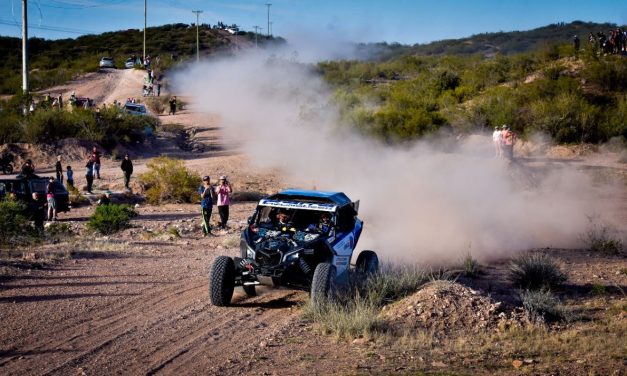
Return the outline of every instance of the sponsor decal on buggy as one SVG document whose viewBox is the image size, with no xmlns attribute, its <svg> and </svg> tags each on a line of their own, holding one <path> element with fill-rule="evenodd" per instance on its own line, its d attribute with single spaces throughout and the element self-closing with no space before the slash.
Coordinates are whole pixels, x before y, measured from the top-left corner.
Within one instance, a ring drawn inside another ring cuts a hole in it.
<svg viewBox="0 0 627 376">
<path fill-rule="evenodd" d="M 348 256 L 335 256 L 334 259 L 334 265 L 338 267 L 347 266 L 350 260 L 350 257 Z"/>
<path fill-rule="evenodd" d="M 272 207 L 292 209 L 296 209 L 311 210 L 333 212 L 336 210 L 337 206 L 333 204 L 323 203 L 316 203 L 296 202 L 290 201 L 274 200 L 262 199 L 259 204 L 259 205 Z"/>
</svg>

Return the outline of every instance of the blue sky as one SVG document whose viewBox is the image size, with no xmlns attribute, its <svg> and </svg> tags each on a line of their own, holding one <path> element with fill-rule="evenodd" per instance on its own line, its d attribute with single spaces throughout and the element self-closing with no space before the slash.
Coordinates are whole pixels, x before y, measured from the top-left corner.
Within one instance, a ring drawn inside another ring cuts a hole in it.
<svg viewBox="0 0 627 376">
<path fill-rule="evenodd" d="M 154 26 L 170 23 L 194 23 L 196 18 L 191 9 L 203 10 L 200 23 L 214 24 L 218 21 L 240 25 L 250 31 L 255 24 L 267 29 L 267 9 L 264 3 L 271 2 L 270 14 L 273 34 L 289 37 L 292 33 L 318 33 L 335 37 L 343 41 L 421 43 L 450 38 L 457 38 L 483 32 L 525 30 L 558 22 L 568 22 L 576 20 L 627 24 L 627 1 L 623 0 L 474 0 L 333 0 L 265 0 L 257 1 L 235 0 L 148 0 L 148 26 Z M 81 34 L 143 27 L 143 0 L 29 0 L 29 35 L 51 39 L 76 37 Z M 20 36 L 21 0 L 0 0 L 0 35 Z"/>
</svg>

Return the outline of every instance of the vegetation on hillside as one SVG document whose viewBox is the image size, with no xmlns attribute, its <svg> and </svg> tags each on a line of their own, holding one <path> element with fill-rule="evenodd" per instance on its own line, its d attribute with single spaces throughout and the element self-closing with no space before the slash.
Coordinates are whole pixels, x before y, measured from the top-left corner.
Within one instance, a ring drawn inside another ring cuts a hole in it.
<svg viewBox="0 0 627 376">
<path fill-rule="evenodd" d="M 0 102 L 0 107 L 4 110 L 0 111 L 0 144 L 20 142 L 35 143 L 47 143 L 66 138 L 76 138 L 93 141 L 107 148 L 111 148 L 119 144 L 133 144 L 144 140 L 147 127 L 155 129 L 159 122 L 157 118 L 150 116 L 136 116 L 128 114 L 115 107 L 102 108 L 97 112 L 80 108 L 73 108 L 71 111 L 40 107 L 25 117 L 22 113 L 22 104 L 26 100 L 20 95 L 15 95 L 8 101 Z"/>
<path fill-rule="evenodd" d="M 561 23 L 553 24 L 526 31 L 503 31 L 477 34 L 466 38 L 442 40 L 424 44 L 404 45 L 393 43 L 363 44 L 359 46 L 361 51 L 381 59 L 388 59 L 396 57 L 414 55 L 470 55 L 481 54 L 485 56 L 493 56 L 497 54 L 508 55 L 531 52 L 556 44 L 561 44 L 567 41 L 571 41 L 574 35 L 578 35 L 583 46 L 589 33 L 607 32 L 616 28 L 617 24 L 575 21 L 570 23 Z"/>
<path fill-rule="evenodd" d="M 122 31 L 108 32 L 96 35 L 84 35 L 75 39 L 47 40 L 36 38 L 29 39 L 29 49 L 31 90 L 35 91 L 66 82 L 79 73 L 97 71 L 100 58 L 104 56 L 114 57 L 117 68 L 123 68 L 124 61 L 132 55 L 141 56 L 143 49 L 143 30 L 131 29 Z M 160 70 L 165 70 L 178 61 L 183 61 L 196 53 L 196 26 L 180 23 L 147 28 L 146 50 L 153 58 L 158 56 L 158 61 L 153 59 L 153 66 Z M 0 94 L 14 94 L 19 92 L 21 88 L 21 38 L 0 37 L 0 77 Z M 227 32 L 210 28 L 209 25 L 204 24 L 199 26 L 200 38 L 200 50 L 202 54 L 208 54 L 226 48 L 231 43 Z M 237 38 L 244 40 L 254 40 L 254 33 L 240 32 Z M 259 42 L 263 43 L 275 39 L 259 35 Z"/>
<path fill-rule="evenodd" d="M 507 123 L 521 136 L 539 130 L 561 143 L 598 142 L 617 136 L 627 137 L 627 94 L 627 59 L 621 56 L 598 56 L 589 50 L 576 53 L 571 45 L 554 45 L 534 52 L 509 56 L 486 57 L 481 55 L 465 56 L 404 56 L 380 62 L 350 61 L 329 61 L 318 64 L 317 69 L 335 89 L 335 100 L 339 107 L 343 120 L 386 142 L 395 142 L 414 139 L 441 130 L 463 132 L 473 129 L 487 129 Z"/>
</svg>

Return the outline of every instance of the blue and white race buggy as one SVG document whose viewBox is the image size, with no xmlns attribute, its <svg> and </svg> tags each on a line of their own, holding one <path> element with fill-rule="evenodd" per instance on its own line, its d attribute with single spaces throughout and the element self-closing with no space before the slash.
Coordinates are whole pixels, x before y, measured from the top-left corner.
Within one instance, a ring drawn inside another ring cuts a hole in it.
<svg viewBox="0 0 627 376">
<path fill-rule="evenodd" d="M 241 257 L 232 258 L 225 256 L 218 256 L 212 266 L 209 277 L 209 293 L 212 304 L 222 307 L 230 304 L 235 286 L 242 286 L 247 296 L 255 295 L 255 286 L 260 284 L 276 286 L 284 286 L 309 291 L 314 302 L 330 295 L 335 285 L 347 281 L 351 258 L 364 224 L 357 216 L 359 202 L 352 202 L 344 193 L 300 190 L 285 190 L 260 201 L 241 236 L 240 247 Z M 359 254 L 355 266 L 358 272 L 375 273 L 379 266 L 378 256 L 372 251 L 365 250 Z"/>
</svg>

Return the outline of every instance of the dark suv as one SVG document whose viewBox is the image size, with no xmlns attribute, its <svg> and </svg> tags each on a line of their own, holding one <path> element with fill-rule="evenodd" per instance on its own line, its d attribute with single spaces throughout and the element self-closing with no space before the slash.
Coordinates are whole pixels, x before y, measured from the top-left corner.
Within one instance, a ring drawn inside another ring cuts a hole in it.
<svg viewBox="0 0 627 376">
<path fill-rule="evenodd" d="M 26 177 L 19 175 L 17 177 L 7 178 L 0 178 L 0 199 L 2 199 L 10 194 L 14 194 L 18 200 L 27 204 L 32 201 L 32 193 L 39 193 L 39 201 L 46 202 L 46 191 L 49 180 L 49 177 L 43 177 L 35 175 Z M 70 209 L 69 194 L 65 187 L 59 182 L 55 180 L 53 188 L 57 205 L 57 212 L 68 212 Z"/>
</svg>

